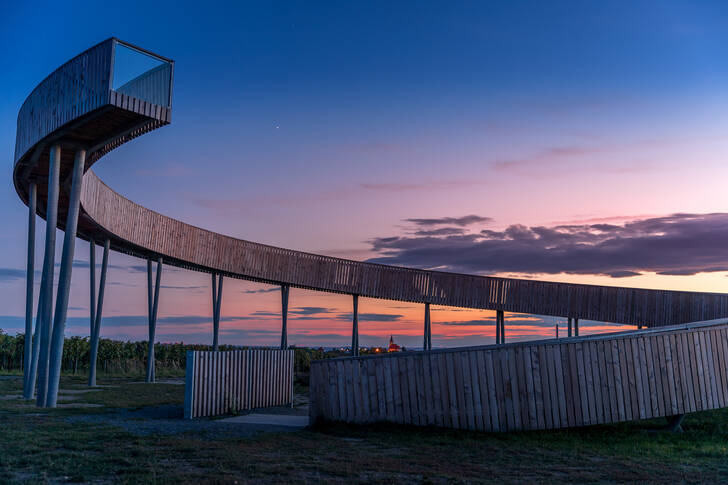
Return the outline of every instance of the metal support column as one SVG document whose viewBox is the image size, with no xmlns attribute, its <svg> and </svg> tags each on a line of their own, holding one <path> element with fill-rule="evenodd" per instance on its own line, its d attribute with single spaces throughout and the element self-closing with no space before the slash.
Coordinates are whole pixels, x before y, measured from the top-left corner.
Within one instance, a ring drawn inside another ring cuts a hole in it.
<svg viewBox="0 0 728 485">
<path fill-rule="evenodd" d="M 568 324 L 567 337 L 572 337 L 572 319 L 573 318 L 569 317 L 567 319 Z"/>
<path fill-rule="evenodd" d="M 215 275 L 213 272 L 212 277 L 212 292 L 213 314 L 213 351 L 218 351 L 219 334 L 220 312 L 222 296 L 223 276 L 222 274 Z"/>
<path fill-rule="evenodd" d="M 26 274 L 26 305 L 25 326 L 24 347 L 23 390 L 24 398 L 28 399 L 32 398 L 33 392 L 33 385 L 30 381 L 33 339 L 32 335 L 33 313 L 34 273 L 35 245 L 35 221 L 37 197 L 37 187 L 34 181 L 30 183 L 29 190 L 29 200 L 28 205 L 29 209 L 28 230 L 28 244 Z"/>
<path fill-rule="evenodd" d="M 496 331 L 496 344 L 500 344 L 501 337 L 500 336 L 501 331 L 500 320 L 500 312 L 496 310 L 496 317 L 495 321 Z"/>
<path fill-rule="evenodd" d="M 285 350 L 288 348 L 287 337 L 287 321 L 288 303 L 290 287 L 285 284 L 281 286 L 282 312 L 282 321 L 281 344 L 281 349 Z"/>
<path fill-rule="evenodd" d="M 218 334 L 217 307 L 217 300 L 218 296 L 217 289 L 217 275 L 213 272 L 211 275 L 212 303 L 213 329 L 213 346 L 212 350 L 217 352 L 218 348 Z"/>
<path fill-rule="evenodd" d="M 76 152 L 74 161 L 71 191 L 69 195 L 68 209 L 65 227 L 63 249 L 59 277 L 52 334 L 48 381 L 48 392 L 46 398 L 46 407 L 55 407 L 57 402 L 65 333 L 65 328 L 70 290 L 76 235 L 80 205 L 80 201 L 86 155 L 86 151 L 81 149 Z"/>
<path fill-rule="evenodd" d="M 351 347 L 353 356 L 359 356 L 359 341 L 358 318 L 358 295 L 354 294 L 353 297 L 352 329 L 352 342 Z"/>
<path fill-rule="evenodd" d="M 93 237 L 89 241 L 89 290 L 90 294 L 89 296 L 90 332 L 89 330 L 90 339 L 93 340 L 95 321 L 96 293 L 96 286 L 95 279 L 96 275 L 95 250 L 96 246 Z"/>
<path fill-rule="evenodd" d="M 42 307 L 39 313 L 43 318 L 36 324 L 40 326 L 39 339 L 40 343 L 37 372 L 37 384 L 36 405 L 45 406 L 48 387 L 49 357 L 53 316 L 52 311 L 55 258 L 55 243 L 59 189 L 60 165 L 60 146 L 55 145 L 50 148 L 49 173 L 46 218 L 46 227 L 43 270 L 42 275 L 42 286 L 40 292 L 42 296 Z"/>
<path fill-rule="evenodd" d="M 42 325 L 43 317 L 44 289 L 43 291 L 43 277 L 41 280 L 41 288 L 40 288 L 35 321 L 35 330 L 33 335 L 31 364 L 28 379 L 28 394 L 24 394 L 24 398 L 28 399 L 32 399 L 35 392 L 37 377 L 37 372 L 40 348 L 40 329 Z"/>
<path fill-rule="evenodd" d="M 578 318 L 574 318 L 574 336 L 578 337 L 579 335 L 579 320 Z"/>
<path fill-rule="evenodd" d="M 154 346 L 158 306 L 162 267 L 162 256 L 157 258 L 156 280 L 154 286 L 152 283 L 152 260 L 147 260 L 148 306 L 149 325 L 148 330 L 149 336 L 146 382 L 151 383 L 155 382 L 155 357 Z"/>
<path fill-rule="evenodd" d="M 500 344 L 505 344 L 505 322 L 504 311 L 500 310 L 498 312 L 500 316 L 500 323 L 501 329 L 500 334 L 501 340 Z"/>
<path fill-rule="evenodd" d="M 424 339 L 423 350 L 427 351 L 431 350 L 432 346 L 431 341 L 431 326 L 430 303 L 428 302 L 425 303 L 424 328 Z"/>
<path fill-rule="evenodd" d="M 89 375 L 88 386 L 96 386 L 96 376 L 97 362 L 100 334 L 100 329 L 104 296 L 106 277 L 108 265 L 108 257 L 110 246 L 110 240 L 106 239 L 104 246 L 100 279 L 97 301 L 91 300 L 90 305 L 92 309 L 93 320 L 91 324 L 91 333 L 90 352 Z M 95 280 L 95 264 L 90 267 L 93 275 L 92 282 Z M 91 296 L 94 297 L 94 290 L 91 290 Z M 94 254 L 93 247 L 92 241 L 92 254 Z M 97 308 L 93 311 L 94 304 Z M 95 262 L 95 257 L 91 259 Z"/>
</svg>

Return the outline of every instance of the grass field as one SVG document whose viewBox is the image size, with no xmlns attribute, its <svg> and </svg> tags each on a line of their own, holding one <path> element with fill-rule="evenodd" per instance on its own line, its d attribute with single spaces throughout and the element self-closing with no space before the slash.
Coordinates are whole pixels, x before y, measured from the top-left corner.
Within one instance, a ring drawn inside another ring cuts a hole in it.
<svg viewBox="0 0 728 485">
<path fill-rule="evenodd" d="M 0 483 L 183 483 L 380 482 L 384 483 L 533 482 L 581 483 L 585 482 L 636 481 L 647 483 L 728 481 L 728 410 L 692 414 L 684 420 L 682 435 L 662 432 L 663 420 L 564 431 L 491 434 L 380 425 L 365 427 L 330 425 L 319 429 L 285 433 L 267 433 L 254 436 L 229 436 L 215 432 L 202 432 L 213 423 L 217 429 L 226 425 L 201 419 L 182 432 L 139 433 L 133 426 L 114 424 L 114 413 L 181 408 L 184 386 L 171 384 L 143 384 L 128 378 L 100 379 L 100 385 L 112 386 L 96 392 L 77 394 L 73 402 L 97 407 L 42 410 L 12 396 L 21 388 L 21 380 L 16 377 L 0 378 L 0 455 Z M 85 389 L 83 378 L 63 377 L 62 389 Z M 155 418 L 139 417 L 140 425 Z"/>
</svg>

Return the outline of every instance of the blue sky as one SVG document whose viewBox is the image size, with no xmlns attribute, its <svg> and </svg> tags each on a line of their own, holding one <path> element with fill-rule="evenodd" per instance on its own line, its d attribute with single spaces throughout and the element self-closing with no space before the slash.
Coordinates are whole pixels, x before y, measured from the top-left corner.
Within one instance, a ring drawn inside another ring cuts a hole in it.
<svg viewBox="0 0 728 485">
<path fill-rule="evenodd" d="M 115 151 L 93 167 L 115 190 L 157 211 L 212 230 L 255 241 L 357 259 L 383 258 L 395 264 L 464 269 L 449 253 L 468 254 L 467 271 L 622 285 L 724 291 L 728 255 L 699 243 L 724 228 L 728 111 L 728 5 L 723 2 L 579 2 L 365 3 L 263 3 L 135 2 L 3 3 L 0 18 L 0 153 L 6 153 L 6 177 L 0 179 L 0 201 L 5 229 L 0 234 L 0 327 L 13 334 L 24 308 L 23 280 L 16 273 L 24 268 L 26 213 L 13 188 L 10 177 L 17 111 L 30 90 L 57 66 L 99 41 L 114 36 L 176 60 L 172 124 Z M 230 343 L 275 343 L 278 319 L 257 312 L 278 312 L 278 294 L 262 286 L 236 281 L 226 283 L 222 314 L 241 318 L 228 324 Z M 210 315 L 208 276 L 179 270 L 164 273 L 168 288 L 161 301 L 160 313 L 170 319 L 164 338 L 205 341 L 210 321 L 173 325 L 175 317 Z M 115 253 L 107 309 L 110 320 L 101 333 L 120 338 L 143 338 L 144 275 L 133 268 L 141 262 Z M 347 297 L 294 290 L 291 308 L 326 310 L 293 318 L 291 342 L 338 344 L 348 342 L 348 322 L 338 317 L 351 309 Z M 362 344 L 384 343 L 391 332 L 406 344 L 420 344 L 421 307 L 365 300 L 361 311 L 384 316 L 363 325 Z M 489 313 L 441 311 L 434 330 L 435 345 L 476 344 L 493 340 Z M 593 237 L 569 233 L 571 246 L 562 246 L 569 273 L 558 273 L 542 261 L 550 247 L 538 227 L 561 233 L 564 225 L 588 226 L 596 221 L 631 227 Z M 580 265 L 570 252 L 572 245 L 591 244 L 596 252 L 626 238 L 633 244 L 607 265 Z M 74 271 L 71 333 L 88 333 L 81 322 L 88 311 L 87 271 L 80 265 Z M 507 240 L 505 251 L 517 246 L 517 236 L 536 241 L 525 252 L 509 253 L 514 264 L 496 267 L 490 263 L 495 240 Z M 484 219 L 472 225 L 441 223 L 424 229 L 440 229 L 440 236 L 426 235 L 414 219 L 459 217 L 476 214 Z M 685 236 L 655 225 L 654 220 L 670 228 L 700 226 L 703 238 L 679 242 L 695 251 L 679 252 L 664 239 Z M 638 249 L 645 246 L 666 248 L 647 264 Z M 77 259 L 87 261 L 87 246 L 79 243 Z M 544 331 L 536 326 L 522 333 L 523 338 Z M 691 218 L 664 219 L 674 213 L 691 213 Z M 713 255 L 708 265 L 699 256 L 707 250 Z M 381 244 L 394 236 L 397 244 Z"/>
</svg>

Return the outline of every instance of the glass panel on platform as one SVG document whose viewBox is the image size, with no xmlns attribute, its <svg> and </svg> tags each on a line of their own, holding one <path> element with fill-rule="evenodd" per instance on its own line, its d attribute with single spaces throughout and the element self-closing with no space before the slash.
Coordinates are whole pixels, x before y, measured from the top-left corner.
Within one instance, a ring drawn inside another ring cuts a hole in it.
<svg viewBox="0 0 728 485">
<path fill-rule="evenodd" d="M 124 44 L 117 42 L 115 46 L 112 89 L 120 93 L 162 106 L 169 107 L 171 103 L 170 97 L 171 87 L 172 66 L 170 62 Z"/>
</svg>

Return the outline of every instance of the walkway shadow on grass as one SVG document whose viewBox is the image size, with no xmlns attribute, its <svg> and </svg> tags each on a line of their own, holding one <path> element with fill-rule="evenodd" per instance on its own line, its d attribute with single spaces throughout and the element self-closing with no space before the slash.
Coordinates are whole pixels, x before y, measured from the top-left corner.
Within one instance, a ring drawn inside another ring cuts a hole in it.
<svg viewBox="0 0 728 485">
<path fill-rule="evenodd" d="M 184 419 L 183 407 L 179 405 L 162 405 L 131 409 L 117 409 L 108 413 L 68 416 L 68 421 L 117 426 L 135 435 L 150 436 L 178 435 L 187 433 L 194 434 L 195 438 L 213 439 L 224 438 L 242 438 L 253 437 L 262 433 L 277 432 L 295 432 L 301 429 L 287 426 L 278 426 L 266 424 L 238 423 L 208 418 Z M 282 409 L 278 412 L 283 415 L 286 409 Z M 228 418 L 231 416 L 224 416 L 220 418 Z"/>
</svg>

